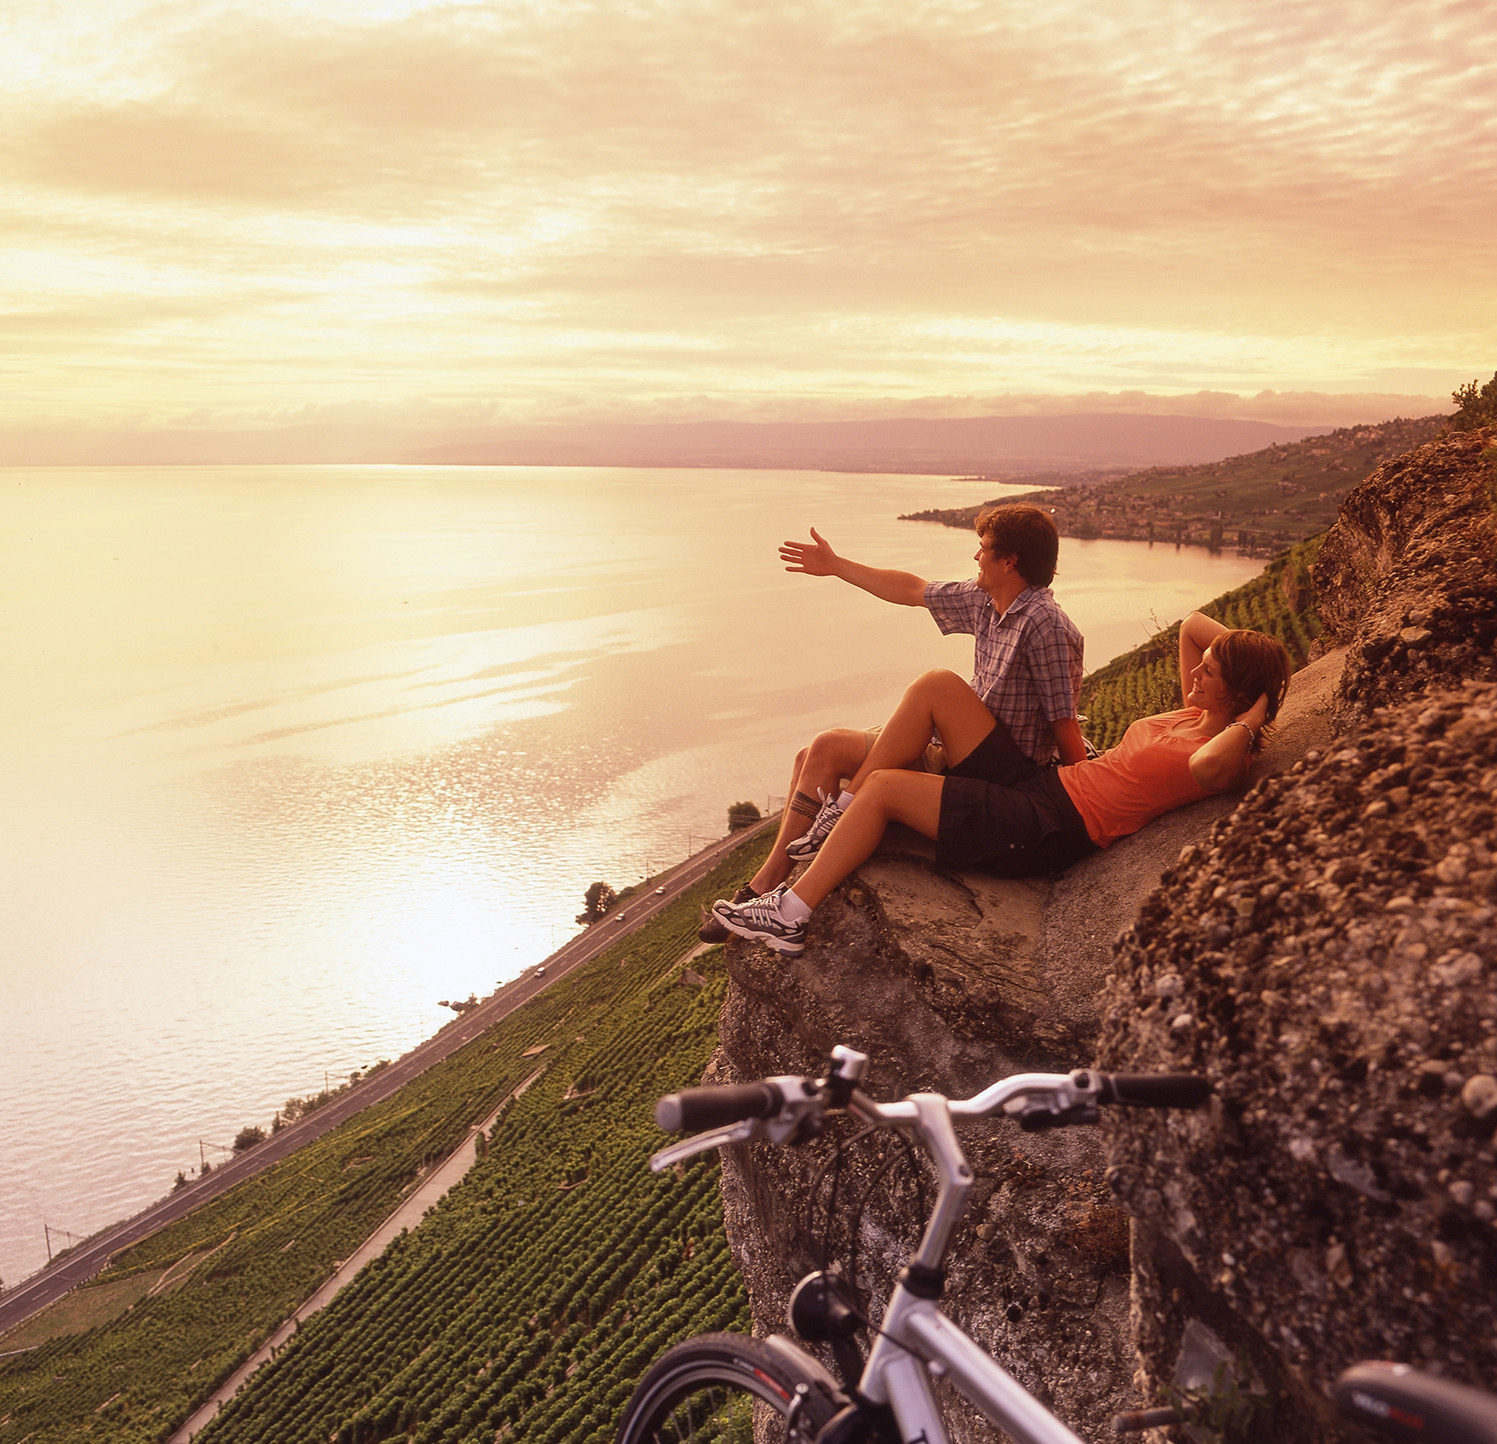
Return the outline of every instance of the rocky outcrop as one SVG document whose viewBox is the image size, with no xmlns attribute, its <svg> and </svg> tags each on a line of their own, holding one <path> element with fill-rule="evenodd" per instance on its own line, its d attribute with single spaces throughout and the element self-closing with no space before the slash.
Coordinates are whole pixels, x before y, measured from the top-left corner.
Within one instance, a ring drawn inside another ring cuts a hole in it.
<svg viewBox="0 0 1497 1444">
<path fill-rule="evenodd" d="M 951 1312 L 1085 1438 L 1108 1438 L 1113 1411 L 1204 1379 L 1269 1398 L 1276 1441 L 1339 1438 L 1319 1400 L 1335 1366 L 1356 1356 L 1395 1353 L 1428 1363 L 1443 1329 L 1452 1369 L 1497 1374 L 1478 1284 L 1492 1276 L 1492 1133 L 1497 1124 L 1491 806 L 1497 764 L 1491 690 L 1459 687 L 1493 668 L 1492 478 L 1479 433 L 1434 444 L 1386 466 L 1354 493 L 1322 552 L 1318 581 L 1336 650 L 1298 675 L 1261 780 L 1244 799 L 1217 798 L 1174 814 L 1075 868 L 1055 885 L 942 873 L 918 838 L 895 837 L 818 911 L 806 952 L 789 960 L 735 940 L 715 1074 L 722 1080 L 818 1069 L 829 1046 L 842 1041 L 871 1054 L 870 1092 L 888 1098 L 925 1086 L 961 1096 L 1018 1067 L 1193 1067 L 1219 1082 L 1219 1100 L 1205 1114 L 1119 1121 L 1104 1139 L 1093 1129 L 1034 1136 L 1000 1126 L 963 1133 L 980 1181 L 947 1294 Z M 801 1150 L 763 1149 L 724 1160 L 729 1232 L 762 1328 L 780 1328 L 789 1288 L 822 1258 L 829 1180 L 816 1178 L 828 1148 L 823 1140 Z M 920 1215 L 915 1181 L 882 1139 L 858 1145 L 839 1180 L 830 1256 L 858 1251 L 857 1275 L 879 1297 Z M 869 1195 L 855 1240 L 846 1201 Z M 955 1438 L 989 1438 L 992 1432 L 959 1420 Z"/>
<path fill-rule="evenodd" d="M 1395 1357 L 1490 1386 L 1497 1380 L 1497 1159 L 1497 682 L 1497 580 L 1490 433 L 1450 437 L 1387 466 L 1350 496 L 1317 564 L 1323 618 L 1348 649 L 1335 709 L 1344 729 L 1335 742 L 1251 794 L 1210 838 L 1182 855 L 1122 940 L 1106 1004 L 1103 1061 L 1118 1068 L 1194 1068 L 1217 1081 L 1217 1102 L 1200 1117 L 1111 1122 L 1112 1181 L 1134 1216 L 1134 1335 L 1147 1381 L 1158 1390 L 1179 1379 L 1186 1352 L 1228 1358 L 1241 1387 L 1263 1395 L 1268 1437 L 1291 1441 L 1354 1439 L 1326 1411 L 1323 1388 L 1340 1368 L 1363 1357 Z"/>
<path fill-rule="evenodd" d="M 1314 570 L 1322 619 L 1329 635 L 1349 645 L 1346 670 L 1336 706 L 1339 726 L 1352 726 L 1393 703 L 1466 680 L 1497 680 L 1497 588 L 1493 556 L 1493 508 L 1497 501 L 1497 430 L 1454 433 L 1387 464 L 1345 498 L 1337 525 L 1329 532 Z"/>
</svg>

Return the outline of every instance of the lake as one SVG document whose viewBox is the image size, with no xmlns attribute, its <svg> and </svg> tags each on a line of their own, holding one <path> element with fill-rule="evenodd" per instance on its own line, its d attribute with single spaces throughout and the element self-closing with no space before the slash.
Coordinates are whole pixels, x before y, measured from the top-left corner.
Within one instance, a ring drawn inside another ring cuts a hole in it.
<svg viewBox="0 0 1497 1444">
<path fill-rule="evenodd" d="M 15 1284 L 57 1248 L 149 1203 L 283 1104 L 411 1047 L 453 1016 L 439 1001 L 485 994 L 568 939 L 592 880 L 620 888 L 664 869 L 724 831 L 731 802 L 781 806 L 793 752 L 821 727 L 881 721 L 912 676 L 935 665 L 970 673 L 970 638 L 941 638 L 924 610 L 890 607 L 838 582 L 785 574 L 775 548 L 813 526 L 848 556 L 941 579 L 972 575 L 973 534 L 896 518 L 901 511 L 978 502 L 1005 489 L 935 477 L 773 471 L 351 467 L 0 470 L 0 727 L 7 762 L 0 788 L 0 1278 Z M 1261 569 L 1256 561 L 1146 544 L 1063 541 L 1056 594 L 1086 635 L 1089 669 Z"/>
</svg>

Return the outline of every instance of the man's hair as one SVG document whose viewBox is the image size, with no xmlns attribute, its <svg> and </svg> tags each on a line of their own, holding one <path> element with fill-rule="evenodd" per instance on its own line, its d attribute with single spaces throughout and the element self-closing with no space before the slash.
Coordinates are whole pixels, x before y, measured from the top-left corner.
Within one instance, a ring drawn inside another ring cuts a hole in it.
<svg viewBox="0 0 1497 1444">
<path fill-rule="evenodd" d="M 979 513 L 974 523 L 976 532 L 1000 556 L 1014 555 L 1019 572 L 1031 586 L 1049 587 L 1055 575 L 1059 541 L 1057 529 L 1050 513 L 1032 504 L 1012 503 L 991 506 Z"/>
<path fill-rule="evenodd" d="M 1268 700 L 1265 725 L 1275 719 L 1288 688 L 1293 669 L 1292 659 L 1287 649 L 1279 639 L 1255 630 L 1235 629 L 1220 634 L 1211 642 L 1210 649 L 1220 668 L 1221 678 L 1242 711 L 1250 707 L 1260 695 L 1266 695 Z"/>
</svg>

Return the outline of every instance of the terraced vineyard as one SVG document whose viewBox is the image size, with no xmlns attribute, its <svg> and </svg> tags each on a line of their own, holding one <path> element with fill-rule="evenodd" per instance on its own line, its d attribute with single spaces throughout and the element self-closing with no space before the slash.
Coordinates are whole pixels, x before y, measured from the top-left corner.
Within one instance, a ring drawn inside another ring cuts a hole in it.
<svg viewBox="0 0 1497 1444">
<path fill-rule="evenodd" d="M 727 893 L 754 870 L 769 840 L 750 842 L 688 897 L 574 975 L 557 983 L 421 1079 L 283 1164 L 124 1255 L 83 1296 L 133 1278 L 157 1287 L 116 1318 L 76 1334 L 39 1320 L 56 1337 L 0 1362 L 0 1444 L 161 1441 L 286 1318 L 390 1211 L 425 1163 L 445 1154 L 511 1094 L 476 1166 L 455 1190 L 303 1328 L 196 1437 L 205 1444 L 245 1441 L 514 1440 L 603 1439 L 642 1368 L 672 1337 L 746 1321 L 747 1300 L 724 1241 L 715 1161 L 656 1178 L 645 1161 L 661 1138 L 650 1119 L 654 1097 L 698 1078 L 713 1047 L 725 979 L 719 949 L 681 967 L 695 940 L 699 901 Z M 11 1335 L 0 1352 L 29 1343 Z"/>
<path fill-rule="evenodd" d="M 722 980 L 719 966 L 700 982 L 680 982 L 681 969 L 658 957 L 644 967 L 631 957 L 592 971 L 564 1004 L 558 997 L 528 1028 L 545 1074 L 517 1099 L 495 1127 L 488 1151 L 461 1187 L 298 1335 L 293 1346 L 199 1436 L 205 1444 L 329 1440 L 344 1444 L 398 1438 L 420 1441 L 490 1440 L 511 1430 L 515 1439 L 579 1440 L 606 1436 L 643 1368 L 667 1342 L 699 1329 L 738 1323 L 746 1316 L 747 1300 L 723 1239 L 715 1162 L 659 1178 L 645 1171 L 646 1156 L 661 1140 L 649 1117 L 658 1092 L 696 1080 L 715 1036 Z"/>
<path fill-rule="evenodd" d="M 1181 706 L 1178 666 L 1178 621 L 1139 647 L 1090 673 L 1083 683 L 1080 710 L 1087 720 L 1083 727 L 1092 744 L 1103 750 L 1119 741 L 1130 722 L 1139 717 Z M 1296 668 L 1303 665 L 1320 630 L 1309 572 L 1324 535 L 1306 541 L 1277 556 L 1258 577 L 1210 602 L 1201 610 L 1230 627 L 1251 627 L 1279 637 L 1291 651 Z"/>
</svg>

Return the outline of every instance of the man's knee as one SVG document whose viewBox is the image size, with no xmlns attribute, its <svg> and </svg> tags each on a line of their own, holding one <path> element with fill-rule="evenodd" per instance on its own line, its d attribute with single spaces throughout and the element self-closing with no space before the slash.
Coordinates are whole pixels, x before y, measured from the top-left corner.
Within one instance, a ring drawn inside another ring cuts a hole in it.
<svg viewBox="0 0 1497 1444">
<path fill-rule="evenodd" d="M 912 685 L 911 690 L 926 693 L 949 692 L 956 688 L 971 690 L 970 684 L 958 674 L 948 669 L 934 669 L 919 676 Z"/>
</svg>

